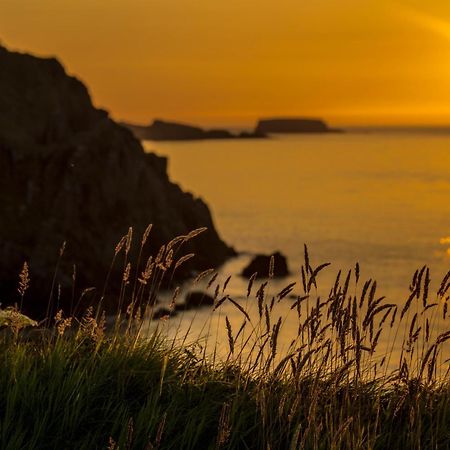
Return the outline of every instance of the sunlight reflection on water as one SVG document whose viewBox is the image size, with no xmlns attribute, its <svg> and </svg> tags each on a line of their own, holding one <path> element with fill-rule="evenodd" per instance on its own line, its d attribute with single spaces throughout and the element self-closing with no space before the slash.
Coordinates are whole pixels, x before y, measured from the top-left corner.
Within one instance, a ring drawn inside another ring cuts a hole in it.
<svg viewBox="0 0 450 450">
<path fill-rule="evenodd" d="M 450 267 L 449 239 L 450 221 L 450 136 L 445 134 L 417 133 L 382 133 L 366 134 L 350 133 L 337 135 L 313 135 L 281 136 L 265 140 L 180 142 L 145 142 L 145 148 L 169 157 L 169 170 L 172 180 L 205 199 L 211 209 L 219 232 L 224 239 L 239 250 L 251 253 L 270 253 L 278 250 L 287 255 L 292 275 L 285 279 L 272 282 L 274 291 L 299 280 L 299 269 L 303 261 L 303 243 L 307 243 L 315 263 L 331 262 L 333 266 L 322 275 L 321 284 L 329 288 L 340 268 L 345 272 L 360 261 L 363 278 L 377 278 L 380 295 L 385 295 L 389 302 L 403 304 L 409 293 L 408 287 L 415 270 L 426 264 L 431 268 L 433 291 Z M 247 281 L 237 276 L 251 256 L 245 254 L 225 264 L 221 271 L 224 277 L 233 275 L 227 292 L 239 299 L 246 294 Z M 195 318 L 197 332 L 208 318 L 209 309 L 185 313 L 185 320 Z M 289 340 L 289 305 L 288 300 L 280 305 L 280 312 L 286 315 L 285 345 Z M 224 311 L 236 327 L 238 319 L 232 308 Z"/>
</svg>

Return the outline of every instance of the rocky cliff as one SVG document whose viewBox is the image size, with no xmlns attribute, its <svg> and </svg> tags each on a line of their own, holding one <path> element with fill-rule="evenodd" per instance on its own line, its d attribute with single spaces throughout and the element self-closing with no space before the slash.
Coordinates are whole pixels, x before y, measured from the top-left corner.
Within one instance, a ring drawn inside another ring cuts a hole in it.
<svg viewBox="0 0 450 450">
<path fill-rule="evenodd" d="M 70 290 L 74 263 L 77 268 L 77 292 L 88 286 L 101 286 L 108 271 L 117 242 L 132 225 L 136 236 L 142 233 L 149 223 L 155 224 L 149 239 L 149 251 L 156 252 L 163 243 L 198 227 L 208 227 L 208 231 L 190 242 L 186 252 L 193 251 L 197 255 L 185 269 L 203 269 L 219 265 L 234 252 L 218 237 L 207 205 L 200 199 L 183 191 L 168 179 L 166 169 L 167 161 L 153 154 L 146 154 L 131 132 L 111 120 L 105 111 L 94 108 L 86 87 L 76 78 L 68 76 L 57 59 L 45 59 L 9 51 L 0 47 L 0 301 L 3 305 L 19 301 L 16 291 L 20 269 L 24 261 L 29 261 L 31 273 L 30 289 L 25 298 L 25 311 L 42 314 L 45 310 L 61 244 L 66 241 L 66 250 L 59 265 L 56 283 Z"/>
</svg>

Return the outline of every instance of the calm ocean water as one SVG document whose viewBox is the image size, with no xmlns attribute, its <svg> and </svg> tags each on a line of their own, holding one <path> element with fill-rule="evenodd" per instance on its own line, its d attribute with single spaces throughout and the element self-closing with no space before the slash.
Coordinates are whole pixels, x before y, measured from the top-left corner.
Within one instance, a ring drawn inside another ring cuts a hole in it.
<svg viewBox="0 0 450 450">
<path fill-rule="evenodd" d="M 172 180 L 205 200 L 210 207 L 218 230 L 223 239 L 240 251 L 249 253 L 227 263 L 221 271 L 222 278 L 233 275 L 227 291 L 238 299 L 245 295 L 247 282 L 237 275 L 253 253 L 280 251 L 287 255 L 292 277 L 271 283 L 274 292 L 292 281 L 299 281 L 299 268 L 303 260 L 303 244 L 307 243 L 314 266 L 326 261 L 333 263 L 319 279 L 319 285 L 328 291 L 339 269 L 346 271 L 359 262 L 363 278 L 376 278 L 380 295 L 385 295 L 390 302 L 402 304 L 408 296 L 408 286 L 415 270 L 426 264 L 431 268 L 433 289 L 450 268 L 450 140 L 450 133 L 429 131 L 367 132 L 356 131 L 343 134 L 278 136 L 265 140 L 202 141 L 192 142 L 144 142 L 145 148 L 169 157 L 169 173 Z M 210 311 L 193 313 L 200 323 Z M 285 313 L 290 306 L 284 305 Z"/>
</svg>

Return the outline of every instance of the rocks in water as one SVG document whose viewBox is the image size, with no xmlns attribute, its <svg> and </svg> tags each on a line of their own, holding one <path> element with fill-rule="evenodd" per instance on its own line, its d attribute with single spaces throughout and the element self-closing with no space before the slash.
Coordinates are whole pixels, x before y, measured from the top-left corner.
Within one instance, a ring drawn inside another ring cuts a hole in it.
<svg viewBox="0 0 450 450">
<path fill-rule="evenodd" d="M 189 309 L 185 303 L 177 303 L 175 306 L 175 311 L 180 312 L 187 311 Z"/>
<path fill-rule="evenodd" d="M 266 137 L 264 133 L 260 132 L 243 132 L 236 135 L 225 129 L 216 129 L 206 130 L 195 126 L 173 122 L 169 122 L 156 119 L 152 124 L 145 126 L 123 123 L 124 126 L 131 130 L 136 137 L 141 140 L 152 140 L 156 141 L 177 140 L 194 140 L 217 139 L 255 138 L 262 138 Z"/>
<path fill-rule="evenodd" d="M 214 298 L 204 292 L 200 291 L 192 291 L 186 294 L 184 303 L 176 303 L 174 310 L 171 310 L 167 307 L 161 306 L 154 311 L 152 318 L 156 320 L 166 316 L 174 317 L 178 312 L 186 311 L 203 307 L 210 306 L 214 306 Z"/>
<path fill-rule="evenodd" d="M 242 270 L 242 276 L 247 278 L 251 277 L 255 273 L 257 273 L 257 278 L 267 278 L 269 277 L 271 261 L 272 256 L 274 260 L 273 271 L 273 277 L 286 277 L 289 273 L 287 262 L 287 258 L 279 252 L 273 253 L 273 255 L 256 255 L 246 267 Z"/>
<path fill-rule="evenodd" d="M 154 311 L 152 317 L 153 320 L 158 320 L 164 317 L 173 317 L 177 314 L 176 311 L 174 311 L 164 307 L 160 307 Z"/>
<path fill-rule="evenodd" d="M 255 132 L 268 134 L 273 133 L 327 133 L 340 131 L 335 129 L 329 128 L 327 124 L 321 119 L 299 118 L 275 118 L 273 119 L 263 119 L 258 122 Z"/>
<path fill-rule="evenodd" d="M 185 300 L 185 304 L 190 308 L 195 308 L 203 306 L 214 306 L 214 298 L 211 296 L 201 291 L 192 291 L 187 294 Z"/>
<path fill-rule="evenodd" d="M 184 311 L 206 306 L 214 306 L 214 298 L 206 293 L 201 291 L 192 291 L 186 295 L 184 303 L 176 305 L 176 311 Z"/>
<path fill-rule="evenodd" d="M 221 240 L 215 228 L 207 205 L 169 180 L 166 170 L 167 159 L 146 153 L 131 132 L 110 119 L 107 113 L 94 107 L 86 87 L 78 80 L 68 75 L 56 59 L 45 59 L 9 51 L 0 46 L 0 210 L 2 214 L 0 225 L 0 301 L 4 306 L 21 301 L 17 294 L 18 276 L 25 260 L 30 264 L 30 285 L 24 299 L 24 312 L 35 319 L 45 314 L 55 271 L 56 275 L 53 294 L 56 299 L 61 285 L 61 297 L 58 306 L 68 311 L 72 300 L 72 280 L 76 264 L 75 303 L 85 288 L 95 286 L 99 289 L 90 295 L 94 303 L 98 301 L 113 258 L 116 244 L 132 225 L 137 246 L 132 246 L 128 257 L 132 262 L 139 250 L 140 238 L 148 223 L 154 226 L 145 248 L 146 254 L 156 254 L 162 245 L 174 238 L 201 227 L 207 227 L 208 231 L 184 244 L 185 252 L 197 255 L 176 271 L 180 276 L 218 266 L 236 252 Z M 119 289 L 124 267 L 118 259 L 111 273 L 107 295 L 102 303 L 108 311 L 116 311 L 118 295 L 113 282 L 118 279 Z M 59 256 L 64 241 L 66 250 Z M 86 308 L 85 296 L 81 307 Z"/>
</svg>

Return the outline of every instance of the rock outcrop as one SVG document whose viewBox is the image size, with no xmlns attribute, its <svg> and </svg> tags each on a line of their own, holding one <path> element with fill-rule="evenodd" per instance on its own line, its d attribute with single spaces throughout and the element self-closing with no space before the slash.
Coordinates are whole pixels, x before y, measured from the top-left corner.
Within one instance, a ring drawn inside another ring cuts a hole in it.
<svg viewBox="0 0 450 450">
<path fill-rule="evenodd" d="M 262 133 L 266 134 L 277 133 L 321 133 L 338 132 L 339 130 L 330 128 L 324 121 L 320 119 L 298 118 L 275 118 L 273 119 L 265 119 L 259 120 L 255 130 L 256 133 Z"/>
<path fill-rule="evenodd" d="M 68 75 L 56 59 L 44 59 L 25 54 L 12 52 L 0 47 L 0 240 L 0 301 L 3 305 L 19 302 L 17 293 L 18 275 L 25 260 L 29 262 L 31 283 L 25 298 L 24 312 L 41 315 L 45 312 L 56 267 L 57 271 L 54 284 L 55 298 L 61 285 L 62 290 L 60 306 L 64 306 L 72 285 L 73 264 L 76 265 L 76 293 L 89 286 L 101 287 L 110 266 L 116 244 L 131 226 L 138 239 L 149 223 L 155 224 L 147 243 L 148 252 L 156 253 L 163 243 L 199 227 L 207 227 L 208 231 L 186 244 L 186 252 L 194 252 L 197 256 L 182 266 L 185 274 L 194 269 L 201 270 L 219 265 L 235 252 L 218 237 L 207 204 L 170 181 L 166 171 L 167 159 L 146 153 L 131 132 L 110 119 L 105 111 L 93 107 L 88 91 L 80 81 Z M 59 249 L 64 241 L 67 245 L 61 261 L 57 264 Z"/>
<path fill-rule="evenodd" d="M 145 126 L 123 123 L 124 126 L 131 130 L 138 139 L 142 140 L 165 141 L 188 140 L 223 139 L 230 139 L 263 138 L 267 136 L 261 132 L 243 132 L 236 135 L 225 129 L 216 129 L 206 130 L 195 126 L 178 123 L 159 120 L 154 120 L 152 124 Z"/>
<path fill-rule="evenodd" d="M 188 293 L 186 297 L 185 302 L 189 307 L 194 308 L 204 306 L 213 306 L 214 304 L 214 297 L 205 293 L 206 292 L 198 291 L 193 291 Z"/>
<path fill-rule="evenodd" d="M 256 255 L 246 267 L 242 270 L 242 276 L 248 278 L 257 272 L 257 278 L 269 278 L 271 259 L 273 255 L 273 262 L 274 260 L 273 269 L 273 277 L 284 277 L 289 275 L 289 271 L 287 262 L 287 258 L 279 252 L 276 252 L 272 255 Z"/>
<path fill-rule="evenodd" d="M 155 310 L 151 316 L 152 320 L 158 320 L 164 318 L 169 318 L 177 316 L 177 312 L 165 307 L 159 307 L 159 308 Z"/>
<path fill-rule="evenodd" d="M 176 306 L 176 311 L 184 311 L 202 307 L 207 306 L 214 306 L 214 297 L 213 297 L 202 291 L 191 291 L 186 295 L 184 303 L 178 304 Z"/>
</svg>

